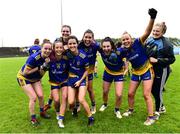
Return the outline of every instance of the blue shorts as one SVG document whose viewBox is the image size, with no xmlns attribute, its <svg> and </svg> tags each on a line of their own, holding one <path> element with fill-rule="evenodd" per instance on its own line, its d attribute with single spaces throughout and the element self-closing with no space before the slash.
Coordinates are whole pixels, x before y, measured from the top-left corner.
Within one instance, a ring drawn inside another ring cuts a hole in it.
<svg viewBox="0 0 180 134">
<path fill-rule="evenodd" d="M 132 74 L 131 79 L 133 81 L 139 81 L 144 80 L 142 81 L 147 80 L 149 80 L 154 78 L 154 73 L 152 68 L 151 67 L 148 71 L 141 75 L 138 75 Z"/>
<path fill-rule="evenodd" d="M 78 77 L 69 77 L 68 80 L 68 86 L 71 86 L 72 88 L 76 88 L 76 89 L 80 87 L 74 87 L 74 84 L 79 80 L 81 79 Z M 81 82 L 80 86 L 86 86 L 86 79 L 85 79 Z"/>
<path fill-rule="evenodd" d="M 88 81 L 93 80 L 93 74 L 88 74 Z"/>
<path fill-rule="evenodd" d="M 51 85 L 51 90 L 55 89 L 59 89 L 65 86 L 69 86 L 68 85 L 67 81 L 65 81 L 61 83 L 56 85 L 55 84 Z"/>
<path fill-rule="evenodd" d="M 21 87 L 27 85 L 27 84 L 32 84 L 36 82 L 30 82 L 31 81 L 25 80 L 25 79 L 17 78 L 18 83 Z M 36 81 L 37 82 L 37 81 Z"/>
<path fill-rule="evenodd" d="M 103 78 L 104 81 L 110 82 L 111 83 L 114 79 L 114 83 L 115 82 L 123 81 L 124 79 L 123 75 L 114 75 L 110 74 L 106 71 L 104 71 Z"/>
</svg>

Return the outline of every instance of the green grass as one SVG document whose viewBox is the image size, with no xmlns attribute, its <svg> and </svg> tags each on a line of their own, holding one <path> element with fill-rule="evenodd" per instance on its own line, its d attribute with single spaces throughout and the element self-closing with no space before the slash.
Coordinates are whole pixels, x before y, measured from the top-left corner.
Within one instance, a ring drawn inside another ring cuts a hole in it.
<svg viewBox="0 0 180 134">
<path fill-rule="evenodd" d="M 98 110 L 95 115 L 95 123 L 93 127 L 87 127 L 87 118 L 83 109 L 81 109 L 78 118 L 73 118 L 70 111 L 67 111 L 65 117 L 65 129 L 60 129 L 57 124 L 55 117 L 54 107 L 47 112 L 53 117 L 49 120 L 43 119 L 37 116 L 41 123 L 40 127 L 34 128 L 30 125 L 29 119 L 28 102 L 28 97 L 24 93 L 22 89 L 18 85 L 16 79 L 16 75 L 18 71 L 24 63 L 26 59 L 22 57 L 16 58 L 0 58 L 0 122 L 0 132 L 7 133 L 42 133 L 40 132 L 49 133 L 96 133 L 160 133 L 176 133 L 180 132 L 180 83 L 180 70 L 179 72 L 180 64 L 180 56 L 176 56 L 176 62 L 172 66 L 173 72 L 172 72 L 166 85 L 166 90 L 164 93 L 164 102 L 167 109 L 167 112 L 163 115 L 160 118 L 154 125 L 150 126 L 144 126 L 143 123 L 145 121 L 147 113 L 145 103 L 142 94 L 142 90 L 140 86 L 137 92 L 135 104 L 135 112 L 132 117 L 128 118 L 117 119 L 113 114 L 114 104 L 114 88 L 113 84 L 109 95 L 109 106 L 105 112 L 101 113 Z M 94 78 L 94 88 L 96 96 L 97 111 L 102 103 L 102 82 L 103 64 L 99 57 L 98 72 L 99 78 Z M 123 100 L 122 105 L 120 109 L 123 113 L 127 108 L 127 95 L 129 79 L 125 82 L 123 94 Z M 49 95 L 50 89 L 47 73 L 43 79 L 44 96 L 46 101 Z M 36 112 L 39 113 L 38 102 L 36 108 Z M 88 102 L 89 99 L 87 95 Z"/>
</svg>

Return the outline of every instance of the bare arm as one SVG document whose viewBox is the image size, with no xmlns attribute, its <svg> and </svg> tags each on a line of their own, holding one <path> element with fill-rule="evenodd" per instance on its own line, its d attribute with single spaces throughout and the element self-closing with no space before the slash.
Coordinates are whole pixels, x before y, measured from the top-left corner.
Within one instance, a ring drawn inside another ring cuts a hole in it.
<svg viewBox="0 0 180 134">
<path fill-rule="evenodd" d="M 87 77 L 89 68 L 87 68 L 80 80 L 76 82 L 74 86 L 77 87 L 79 87 L 82 81 Z"/>
<path fill-rule="evenodd" d="M 129 62 L 127 61 L 125 61 L 125 67 L 124 65 L 125 68 L 123 76 L 124 74 L 125 76 L 128 71 L 129 67 Z"/>
<path fill-rule="evenodd" d="M 39 70 L 39 69 L 40 68 L 36 67 L 32 69 L 30 67 L 26 66 L 22 74 L 25 76 L 33 73 Z"/>
<path fill-rule="evenodd" d="M 149 23 L 144 33 L 140 38 L 141 42 L 144 43 L 146 39 L 147 39 L 151 32 L 154 24 L 154 19 L 150 19 Z"/>
<path fill-rule="evenodd" d="M 88 74 L 88 70 L 89 70 L 88 68 L 84 73 L 80 80 L 81 83 L 87 76 Z"/>
<path fill-rule="evenodd" d="M 151 32 L 153 27 L 154 23 L 157 13 L 157 11 L 155 9 L 151 8 L 151 10 L 150 8 L 148 12 L 151 17 L 149 21 L 148 26 L 147 25 L 146 29 L 144 33 L 140 38 L 141 42 L 144 43 L 146 39 L 147 39 Z"/>
</svg>

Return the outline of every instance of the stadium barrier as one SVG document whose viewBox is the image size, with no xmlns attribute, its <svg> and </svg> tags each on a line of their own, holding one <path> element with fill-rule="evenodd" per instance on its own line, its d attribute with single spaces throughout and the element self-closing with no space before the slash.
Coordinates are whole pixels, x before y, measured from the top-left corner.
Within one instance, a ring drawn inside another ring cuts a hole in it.
<svg viewBox="0 0 180 134">
<path fill-rule="evenodd" d="M 28 56 L 28 53 L 25 51 L 22 50 L 25 48 L 15 47 L 1 47 L 0 50 L 0 57 L 13 57 L 24 56 Z"/>
</svg>

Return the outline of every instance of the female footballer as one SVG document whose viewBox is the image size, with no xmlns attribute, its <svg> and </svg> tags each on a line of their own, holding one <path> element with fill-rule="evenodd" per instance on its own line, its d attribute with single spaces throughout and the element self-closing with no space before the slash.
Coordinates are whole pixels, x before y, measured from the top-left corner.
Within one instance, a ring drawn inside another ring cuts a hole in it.
<svg viewBox="0 0 180 134">
<path fill-rule="evenodd" d="M 129 109 L 122 115 L 127 116 L 128 116 L 133 113 L 134 109 L 134 105 L 135 99 L 134 101 L 136 91 L 141 81 L 142 81 L 144 99 L 146 103 L 148 114 L 147 120 L 144 123 L 144 125 L 150 125 L 154 123 L 155 121 L 154 115 L 153 112 L 153 103 L 151 95 L 151 91 L 153 82 L 153 78 L 154 78 L 152 66 L 149 61 L 145 51 L 144 44 L 145 40 L 147 39 L 151 32 L 157 12 L 154 8 L 148 10 L 150 11 L 148 12 L 151 18 L 150 19 L 147 27 L 143 35 L 139 38 L 136 38 L 133 42 L 133 40 L 129 33 L 125 32 L 125 34 L 124 32 L 121 38 L 122 44 L 126 50 L 126 56 L 127 60 L 131 63 L 132 67 L 132 75 L 129 87 L 128 95 L 128 99 Z"/>
<path fill-rule="evenodd" d="M 51 86 L 51 94 L 53 99 L 57 117 L 59 126 L 60 128 L 64 128 L 64 116 L 66 108 L 67 102 L 67 95 L 68 91 L 67 87 L 68 73 L 68 68 L 69 64 L 68 61 L 67 56 L 64 55 L 64 48 L 62 40 L 58 40 L 57 38 L 53 44 L 54 58 L 54 59 L 49 62 L 49 82 Z M 61 88 L 61 98 L 62 102 L 60 107 L 60 98 L 59 94 Z"/>
<path fill-rule="evenodd" d="M 29 110 L 31 118 L 31 122 L 33 126 L 37 126 L 39 123 L 36 118 L 35 109 L 35 104 L 38 97 L 39 102 L 40 112 L 40 116 L 44 118 L 50 118 L 50 116 L 43 110 L 44 104 L 44 99 L 42 86 L 40 81 L 44 74 L 47 69 L 47 63 L 49 62 L 49 58 L 48 58 L 50 54 L 52 49 L 52 44 L 49 42 L 47 42 L 42 44 L 42 48 L 41 51 L 38 52 L 29 56 L 26 62 L 20 70 L 17 75 L 17 79 L 19 84 L 22 88 L 25 93 L 29 98 Z"/>
<path fill-rule="evenodd" d="M 124 63 L 122 59 L 123 59 L 123 53 L 121 48 L 116 49 L 115 45 L 111 38 L 109 37 L 107 37 L 103 39 L 101 43 L 101 48 L 99 52 L 100 52 L 102 59 L 105 65 L 105 67 L 103 77 L 103 103 L 99 110 L 100 111 L 104 111 L 107 107 L 108 100 L 108 96 L 112 82 L 114 81 L 115 89 L 115 97 L 116 95 L 115 102 L 115 107 L 114 112 L 117 118 L 121 119 L 122 117 L 119 108 L 121 104 L 122 99 L 123 83 L 123 75 L 124 71 L 123 67 Z"/>
<path fill-rule="evenodd" d="M 94 119 L 91 112 L 88 104 L 85 98 L 87 88 L 86 81 L 86 77 L 88 76 L 89 62 L 86 53 L 83 51 L 78 49 L 78 39 L 74 36 L 70 36 L 68 39 L 68 47 L 70 52 L 72 56 L 73 57 L 69 58 L 69 70 L 68 87 L 68 101 L 71 108 L 75 108 L 74 107 L 76 92 L 78 92 L 78 99 L 80 103 L 84 108 L 87 114 L 88 118 L 88 124 L 89 126 L 93 125 L 94 121 Z"/>
<path fill-rule="evenodd" d="M 100 48 L 98 43 L 94 41 L 94 34 L 92 30 L 89 29 L 84 32 L 83 38 L 79 45 L 78 44 L 78 49 L 80 49 L 86 52 L 86 54 L 88 58 L 89 64 L 88 81 L 87 88 L 89 95 L 89 97 L 91 101 L 91 113 L 94 114 L 96 113 L 96 109 L 95 96 L 93 88 L 93 76 L 95 65 L 96 59 L 96 55 L 99 48 Z"/>
</svg>

